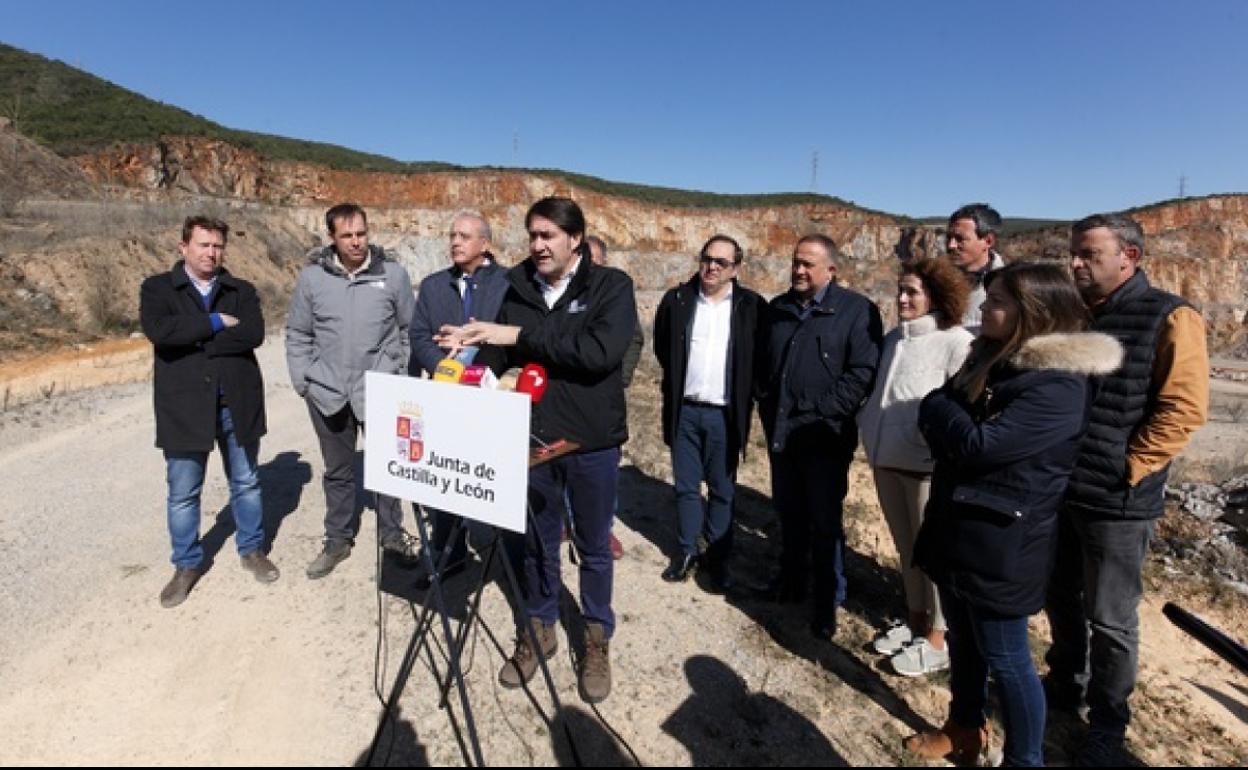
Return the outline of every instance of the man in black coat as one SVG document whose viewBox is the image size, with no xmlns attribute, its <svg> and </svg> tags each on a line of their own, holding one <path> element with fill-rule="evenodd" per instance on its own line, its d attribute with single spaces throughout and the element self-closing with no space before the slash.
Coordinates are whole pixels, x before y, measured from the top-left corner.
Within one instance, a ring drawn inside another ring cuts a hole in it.
<svg viewBox="0 0 1248 770">
<path fill-rule="evenodd" d="M 215 442 L 220 450 L 230 486 L 230 506 L 236 523 L 236 544 L 243 566 L 262 582 L 274 582 L 280 573 L 264 553 L 265 539 L 258 462 L 259 439 L 266 431 L 263 382 L 253 350 L 264 341 L 265 327 L 258 298 L 252 284 L 233 277 L 222 267 L 229 226 L 220 220 L 195 215 L 184 222 L 179 250 L 183 259 L 168 272 L 145 279 L 141 289 L 140 316 L 143 331 L 154 347 L 154 399 L 158 447 L 165 451 L 168 487 L 167 516 L 175 574 L 159 595 L 162 606 L 169 608 L 183 603 L 203 571 L 204 553 L 199 538 L 200 496 L 209 455 Z"/>
<path fill-rule="evenodd" d="M 725 589 L 729 582 L 726 566 L 731 547 L 737 462 L 747 442 L 751 406 L 755 331 L 762 298 L 736 282 L 744 251 L 733 238 L 716 234 L 704 244 L 699 255 L 699 272 L 688 281 L 667 291 L 659 305 L 654 322 L 655 352 L 663 372 L 663 437 L 670 448 L 677 501 L 679 551 L 661 577 L 670 582 L 685 581 L 702 558 L 714 588 Z M 708 486 L 708 502 L 704 513 L 701 488 L 704 479 Z M 701 533 L 707 544 L 705 555 L 699 555 L 697 540 Z"/>
<path fill-rule="evenodd" d="M 792 261 L 790 290 L 774 298 L 768 305 L 759 342 L 757 388 L 760 416 L 768 441 L 773 488 L 773 501 L 782 522 L 781 570 L 769 592 L 780 601 L 803 600 L 811 572 L 814 585 L 812 632 L 825 641 L 836 633 L 836 609 L 845 599 L 843 504 L 848 484 L 848 470 L 857 442 L 856 412 L 870 393 L 878 364 L 883 334 L 879 310 L 868 298 L 834 284 L 837 250 L 833 241 L 822 235 L 807 235 L 798 241 Z"/>
</svg>

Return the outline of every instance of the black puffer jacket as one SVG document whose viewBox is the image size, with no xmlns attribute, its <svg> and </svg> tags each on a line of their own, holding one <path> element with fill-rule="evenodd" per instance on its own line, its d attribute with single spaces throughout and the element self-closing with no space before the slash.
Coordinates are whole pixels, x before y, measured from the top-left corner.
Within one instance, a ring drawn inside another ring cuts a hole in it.
<svg viewBox="0 0 1248 770">
<path fill-rule="evenodd" d="M 1092 386 L 1089 376 L 1111 373 L 1121 362 L 1122 347 L 1108 334 L 1046 335 L 1029 340 L 1011 362 L 994 373 L 982 397 L 970 405 L 948 384 L 925 398 L 920 410 L 920 427 L 936 458 L 931 494 L 916 545 L 914 560 L 937 584 L 971 604 L 1007 616 L 1027 616 L 1041 609 L 1055 548 L 1056 516 L 1086 426 Z"/>
</svg>

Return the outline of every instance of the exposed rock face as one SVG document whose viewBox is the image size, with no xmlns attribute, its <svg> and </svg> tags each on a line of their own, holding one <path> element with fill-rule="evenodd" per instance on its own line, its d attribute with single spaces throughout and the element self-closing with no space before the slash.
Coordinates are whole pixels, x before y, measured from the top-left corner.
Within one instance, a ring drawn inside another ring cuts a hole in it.
<svg viewBox="0 0 1248 770">
<path fill-rule="evenodd" d="M 571 195 L 583 205 L 591 229 L 611 246 L 613 263 L 627 270 L 635 279 L 644 314 L 651 311 L 659 293 L 693 273 L 696 249 L 714 233 L 727 233 L 742 242 L 748 254 L 742 279 L 769 296 L 788 286 L 788 260 L 797 237 L 812 231 L 832 236 L 845 254 L 838 274 L 843 282 L 872 296 L 891 319 L 897 260 L 941 253 L 944 244 L 940 228 L 911 225 L 890 216 L 835 204 L 726 209 L 686 209 L 668 208 L 581 189 L 563 180 L 530 173 L 502 171 L 433 172 L 408 175 L 341 171 L 311 164 L 267 160 L 253 152 L 199 137 L 168 137 L 156 145 L 136 145 L 76 159 L 93 179 L 139 188 L 172 190 L 250 200 L 304 210 L 297 215 L 314 233 L 323 229 L 318 219 L 326 206 L 348 199 L 368 207 L 378 240 L 398 251 L 417 277 L 445 263 L 444 234 L 452 212 L 462 208 L 477 209 L 491 221 L 504 261 L 516 261 L 527 252 L 522 218 L 530 202 L 551 194 Z M 1215 346 L 1242 344 L 1248 295 L 1248 196 L 1232 195 L 1168 203 L 1135 212 L 1149 239 L 1146 267 L 1153 282 L 1192 301 L 1208 318 Z M 1062 227 L 1010 237 L 1000 245 L 1006 258 L 1067 258 L 1068 234 Z"/>
</svg>

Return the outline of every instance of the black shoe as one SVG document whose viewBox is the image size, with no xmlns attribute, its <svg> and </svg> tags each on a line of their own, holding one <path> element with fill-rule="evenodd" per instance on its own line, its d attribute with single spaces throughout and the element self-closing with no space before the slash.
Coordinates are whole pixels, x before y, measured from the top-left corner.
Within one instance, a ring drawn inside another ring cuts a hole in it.
<svg viewBox="0 0 1248 770">
<path fill-rule="evenodd" d="M 705 575 L 705 588 L 709 591 L 715 593 L 726 593 L 736 585 L 724 559 L 706 559 L 699 573 Z"/>
<path fill-rule="evenodd" d="M 413 562 L 417 559 L 416 547 L 419 543 L 409 534 L 401 529 L 384 534 L 381 539 L 381 545 L 384 551 L 388 552 L 407 562 Z"/>
<path fill-rule="evenodd" d="M 669 566 L 661 575 L 662 579 L 668 582 L 682 582 L 686 580 L 695 572 L 698 562 L 698 554 L 684 554 L 675 558 L 674 557 Z"/>
</svg>

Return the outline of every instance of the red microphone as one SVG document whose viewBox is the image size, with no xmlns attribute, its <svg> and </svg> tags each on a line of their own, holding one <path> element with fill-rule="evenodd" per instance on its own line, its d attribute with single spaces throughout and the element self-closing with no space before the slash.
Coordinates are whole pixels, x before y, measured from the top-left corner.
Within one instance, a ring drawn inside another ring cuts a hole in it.
<svg viewBox="0 0 1248 770">
<path fill-rule="evenodd" d="M 547 388 L 548 380 L 546 370 L 540 364 L 530 363 L 524 366 L 517 380 L 515 391 L 528 394 L 534 404 L 541 401 Z"/>
<path fill-rule="evenodd" d="M 498 380 L 489 367 L 479 364 L 472 364 L 465 367 L 458 384 L 480 388 L 494 390 L 498 388 Z"/>
</svg>

